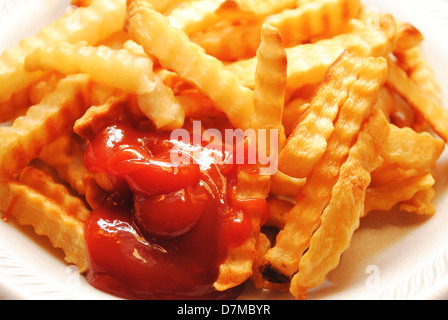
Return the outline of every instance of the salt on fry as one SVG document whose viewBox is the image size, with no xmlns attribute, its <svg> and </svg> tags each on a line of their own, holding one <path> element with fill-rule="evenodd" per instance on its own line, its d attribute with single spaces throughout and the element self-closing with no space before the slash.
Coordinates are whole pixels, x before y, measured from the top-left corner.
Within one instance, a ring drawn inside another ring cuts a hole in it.
<svg viewBox="0 0 448 320">
<path fill-rule="evenodd" d="M 234 126 L 244 129 L 248 128 L 250 119 L 254 112 L 254 104 L 252 91 L 240 85 L 237 77 L 225 69 L 222 62 L 204 53 L 203 49 L 190 41 L 184 32 L 170 25 L 166 17 L 154 11 L 148 2 L 140 0 L 135 0 L 130 2 L 126 23 L 126 27 L 132 39 L 141 45 L 149 55 L 156 57 L 162 66 L 168 69 L 176 71 L 183 80 L 195 84 L 200 91 L 215 102 L 216 107 L 227 115 Z M 182 55 L 177 54 L 182 51 Z"/>
<path fill-rule="evenodd" d="M 301 256 L 308 246 L 311 236 L 318 226 L 322 212 L 330 200 L 332 187 L 336 182 L 340 167 L 344 161 L 353 142 L 362 126 L 369 117 L 377 98 L 377 92 L 384 83 L 387 73 L 387 65 L 384 58 L 364 57 L 364 63 L 359 63 L 358 80 L 354 82 L 348 93 L 347 100 L 342 106 L 334 126 L 334 131 L 330 137 L 324 155 L 307 177 L 307 181 L 296 196 L 296 204 L 289 212 L 284 229 L 279 232 L 276 239 L 276 244 L 266 253 L 262 272 L 270 282 L 287 282 L 297 272 Z M 359 50 L 346 51 L 338 60 L 332 68 L 337 68 L 339 64 L 348 64 L 353 59 L 357 59 L 364 54 Z"/>
<path fill-rule="evenodd" d="M 340 255 L 349 247 L 354 231 L 359 227 L 360 219 L 364 212 L 365 193 L 371 179 L 370 173 L 378 166 L 382 146 L 388 137 L 389 131 L 387 120 L 381 111 L 377 111 L 371 118 L 363 130 L 359 133 L 357 142 L 351 148 L 347 160 L 341 167 L 338 179 L 331 192 L 331 199 L 324 211 L 320 220 L 320 225 L 311 238 L 309 248 L 300 261 L 298 273 L 293 276 L 290 289 L 296 298 L 305 299 L 307 295 L 307 290 L 319 286 L 324 280 L 328 272 L 334 269 L 339 263 Z"/>
<path fill-rule="evenodd" d="M 66 130 L 66 128 L 72 126 L 74 121 L 84 112 L 86 107 L 84 102 L 85 92 L 90 80 L 89 76 L 83 75 L 73 75 L 61 80 L 54 91 L 46 96 L 40 104 L 30 107 L 25 115 L 16 119 L 11 126 L 0 128 L 0 135 L 2 142 L 0 149 L 0 177 L 4 179 L 9 178 L 18 173 L 33 159 L 37 157 L 42 151 L 45 145 L 53 141 Z"/>
</svg>

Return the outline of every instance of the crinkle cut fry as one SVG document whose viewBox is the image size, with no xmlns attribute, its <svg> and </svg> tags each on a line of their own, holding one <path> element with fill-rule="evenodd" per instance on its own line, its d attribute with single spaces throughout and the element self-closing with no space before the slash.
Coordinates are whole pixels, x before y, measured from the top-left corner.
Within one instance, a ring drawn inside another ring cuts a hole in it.
<svg viewBox="0 0 448 320">
<path fill-rule="evenodd" d="M 55 90 L 44 98 L 40 104 L 30 107 L 25 115 L 16 119 L 11 126 L 0 128 L 0 136 L 2 143 L 0 146 L 0 178 L 7 179 L 20 172 L 30 161 L 39 156 L 45 145 L 53 141 L 66 131 L 66 128 L 72 126 L 75 119 L 79 118 L 85 110 L 85 92 L 90 82 L 89 76 L 79 74 L 79 75 L 70 76 L 60 81 Z"/>
<path fill-rule="evenodd" d="M 85 243 L 84 232 L 84 223 L 65 210 L 65 208 L 28 186 L 13 180 L 0 180 L 0 210 L 6 213 L 6 218 L 14 217 L 20 225 L 27 225 L 32 226 L 38 235 L 47 236 L 54 247 L 63 249 L 65 256 L 65 260 L 69 263 L 75 264 L 79 268 L 79 272 L 82 273 L 88 270 L 87 252 Z"/>
<path fill-rule="evenodd" d="M 216 107 L 227 115 L 233 126 L 246 130 L 249 126 L 249 122 L 254 112 L 254 104 L 252 90 L 246 88 L 241 85 L 237 76 L 225 69 L 223 63 L 215 58 L 206 54 L 200 46 L 190 41 L 187 35 L 182 31 L 170 25 L 166 17 L 154 10 L 148 2 L 141 0 L 128 0 L 128 12 L 126 20 L 126 27 L 132 39 L 141 45 L 149 55 L 157 58 L 162 66 L 167 69 L 176 71 L 182 80 L 194 84 L 202 93 L 214 101 Z"/>
<path fill-rule="evenodd" d="M 381 111 L 377 111 L 371 118 L 359 135 L 356 143 L 350 150 L 348 159 L 341 167 L 338 179 L 333 188 L 330 202 L 323 212 L 318 230 L 311 237 L 309 248 L 300 261 L 298 273 L 293 276 L 291 283 L 290 290 L 296 298 L 302 299 L 306 298 L 308 289 L 319 286 L 324 280 L 329 271 L 333 270 L 339 264 L 340 256 L 350 245 L 353 233 L 359 226 L 360 218 L 364 212 L 364 202 L 366 189 L 371 181 L 370 173 L 376 168 L 379 162 L 381 149 L 389 133 L 389 128 L 387 120 Z"/>
<path fill-rule="evenodd" d="M 387 62 L 382 58 L 365 57 L 365 64 L 359 66 L 358 79 L 351 87 L 346 102 L 341 108 L 335 124 L 335 129 L 329 140 L 326 152 L 320 161 L 310 173 L 305 184 L 300 190 L 296 197 L 296 204 L 289 212 L 284 229 L 277 235 L 275 246 L 268 251 L 265 257 L 262 272 L 268 281 L 275 283 L 289 282 L 293 274 L 297 272 L 301 256 L 308 246 L 311 235 L 315 231 L 319 224 L 321 213 L 330 200 L 331 190 L 337 179 L 340 167 L 347 157 L 348 152 L 364 122 L 368 119 L 376 102 L 378 90 L 383 85 L 387 75 Z M 359 51 L 346 51 L 336 63 L 345 63 L 352 58 L 352 55 L 360 55 Z"/>
<path fill-rule="evenodd" d="M 77 9 L 77 10 L 66 14 L 59 19 L 43 29 L 34 37 L 23 39 L 16 48 L 6 49 L 0 57 L 0 101 L 8 100 L 13 94 L 18 92 L 27 87 L 35 81 L 41 78 L 45 74 L 42 72 L 26 72 L 24 68 L 24 60 L 27 55 L 37 48 L 64 41 L 75 43 L 79 41 L 86 41 L 92 44 L 96 43 L 117 31 L 122 29 L 126 7 L 126 0 L 94 0 L 90 6 Z M 80 23 L 78 28 L 72 28 L 73 15 L 77 15 L 76 21 Z"/>
<path fill-rule="evenodd" d="M 343 51 L 354 44 L 365 48 L 374 56 L 382 56 L 391 52 L 395 48 L 396 36 L 396 26 L 395 19 L 390 15 L 382 15 L 377 26 L 370 26 L 348 33 L 339 35 L 310 44 L 304 44 L 286 49 L 288 59 L 287 88 L 299 88 L 305 85 L 317 83 L 321 81 L 329 67 L 334 63 Z M 231 71 L 237 75 L 243 85 L 249 88 L 254 88 L 254 76 L 256 65 L 256 59 L 252 58 L 251 59 L 243 60 L 226 65 L 226 69 Z"/>
<path fill-rule="evenodd" d="M 398 66 L 395 62 L 388 58 L 389 69 L 387 85 L 394 89 L 413 109 L 420 113 L 435 132 L 446 142 L 448 142 L 448 111 L 439 103 L 434 99 L 428 97 L 422 89 L 410 78 L 408 76 L 405 71 Z"/>
<path fill-rule="evenodd" d="M 289 136 L 286 144 L 279 156 L 279 169 L 287 175 L 297 178 L 305 178 L 322 157 L 327 147 L 327 142 L 334 129 L 333 123 L 337 116 L 341 106 L 346 102 L 349 90 L 352 85 L 357 79 L 357 75 L 356 71 L 365 63 L 365 57 L 353 55 L 353 59 L 344 61 L 346 63 L 336 63 L 329 70 L 311 101 L 307 112 Z"/>
<path fill-rule="evenodd" d="M 278 30 L 267 24 L 262 27 L 261 42 L 257 55 L 259 61 L 256 76 L 256 87 L 254 93 L 255 114 L 251 122 L 251 127 L 258 131 L 258 129 L 265 129 L 269 137 L 271 130 L 277 130 L 277 146 L 284 143 L 284 131 L 282 125 L 282 117 L 285 95 L 286 73 L 286 56 L 283 44 Z M 255 257 L 256 245 L 259 238 L 263 215 L 259 210 L 250 210 L 249 214 L 252 226 L 251 233 L 246 241 L 242 244 L 229 250 L 226 260 L 220 266 L 219 276 L 213 286 L 218 290 L 224 290 L 239 285 L 250 277 L 253 273 L 253 265 Z M 238 172 L 237 193 L 239 198 L 246 199 L 266 199 L 269 194 L 271 178 L 270 174 L 265 174 L 262 170 L 264 165 L 259 163 L 240 167 Z M 276 152 L 270 149 L 270 141 L 264 144 L 268 156 Z M 264 139 L 260 134 L 256 138 L 260 148 L 260 140 Z M 268 169 L 271 174 L 274 172 Z"/>
<path fill-rule="evenodd" d="M 360 0 L 319 0 L 299 6 L 293 9 L 288 9 L 272 15 L 266 18 L 237 25 L 226 26 L 218 28 L 212 28 L 201 33 L 196 34 L 192 36 L 192 40 L 204 47 L 207 53 L 225 61 L 234 61 L 242 59 L 252 58 L 255 54 L 260 44 L 259 36 L 262 25 L 266 22 L 270 23 L 280 31 L 285 47 L 289 47 L 309 41 L 313 37 L 337 34 L 347 22 L 359 12 Z"/>
</svg>

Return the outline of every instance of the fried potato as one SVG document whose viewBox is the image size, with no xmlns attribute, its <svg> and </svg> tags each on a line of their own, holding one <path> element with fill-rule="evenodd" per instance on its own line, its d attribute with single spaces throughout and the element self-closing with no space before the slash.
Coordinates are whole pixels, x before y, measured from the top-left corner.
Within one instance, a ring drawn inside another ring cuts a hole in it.
<svg viewBox="0 0 448 320">
<path fill-rule="evenodd" d="M 249 128 L 249 122 L 254 112 L 254 104 L 252 91 L 240 85 L 237 77 L 224 69 L 222 62 L 204 53 L 203 49 L 189 40 L 184 32 L 170 25 L 166 17 L 154 11 L 150 5 L 144 1 L 136 0 L 130 2 L 126 23 L 127 29 L 132 39 L 141 45 L 149 55 L 156 57 L 162 66 L 168 69 L 176 71 L 183 80 L 195 84 L 200 91 L 213 100 L 217 108 L 225 113 L 234 126 L 244 129 Z M 178 52 L 184 53 L 180 56 Z"/>
<path fill-rule="evenodd" d="M 287 142 L 279 156 L 279 169 L 286 174 L 296 178 L 305 178 L 322 157 L 327 147 L 327 142 L 334 129 L 333 123 L 337 116 L 341 107 L 346 103 L 349 98 L 349 93 L 353 86 L 355 86 L 360 73 L 367 68 L 377 69 L 379 67 L 361 55 L 352 54 L 350 58 L 344 56 L 329 70 L 311 102 L 306 114 L 301 120 L 288 138 Z M 364 80 L 367 86 L 377 86 L 372 88 L 377 91 L 381 84 L 382 73 L 378 73 L 373 70 L 372 77 L 365 76 Z M 370 98 L 370 91 L 366 91 L 365 96 Z"/>
<path fill-rule="evenodd" d="M 437 162 L 445 148 L 445 142 L 435 138 L 427 132 L 419 133 L 416 132 L 410 128 L 400 128 L 390 123 L 390 133 L 389 137 L 385 142 L 382 157 L 389 163 L 393 163 L 397 164 L 404 169 L 414 169 L 423 172 L 435 168 Z"/>
<path fill-rule="evenodd" d="M 370 183 L 371 178 L 370 174 L 379 164 L 381 149 L 389 134 L 389 127 L 386 119 L 381 111 L 377 111 L 359 134 L 357 142 L 351 148 L 346 162 L 341 167 L 338 179 L 331 192 L 331 199 L 321 216 L 320 225 L 311 238 L 309 248 L 300 261 L 298 273 L 293 276 L 290 289 L 296 298 L 305 299 L 308 289 L 319 286 L 324 280 L 328 272 L 335 268 L 339 263 L 340 255 L 349 247 L 353 233 L 359 227 L 360 219 L 364 212 L 364 203 L 366 190 Z"/>
<path fill-rule="evenodd" d="M 266 0 L 262 2 L 255 0 L 226 0 L 217 11 L 217 14 L 221 15 L 228 18 L 239 19 L 255 19 L 259 17 L 263 17 L 273 13 L 275 13 L 288 8 L 293 8 L 296 4 L 298 0 Z"/>
<path fill-rule="evenodd" d="M 254 96 L 255 111 L 254 116 L 251 120 L 251 129 L 279 130 L 279 134 L 283 134 L 282 121 L 282 112 L 284 103 L 286 76 L 286 59 L 283 45 L 278 31 L 270 25 L 265 25 L 262 29 L 260 48 L 257 52 L 258 64 L 256 77 L 257 81 Z M 253 273 L 254 256 L 256 252 L 256 247 L 264 217 L 262 212 L 257 209 L 250 209 L 249 214 L 252 225 L 250 237 L 241 245 L 229 250 L 226 260 L 220 266 L 219 276 L 214 285 L 217 290 L 224 290 L 240 284 L 250 278 Z M 271 176 L 262 172 L 263 165 L 259 162 L 255 164 L 238 168 L 237 188 L 238 196 L 241 199 L 266 199 L 269 195 Z M 270 142 L 265 145 L 267 156 L 275 151 L 270 149 Z M 258 147 L 260 148 L 261 136 L 257 136 Z M 278 136 L 277 144 L 282 144 L 282 137 Z"/>
<path fill-rule="evenodd" d="M 372 211 L 387 211 L 392 209 L 397 203 L 408 201 L 414 197 L 416 193 L 422 190 L 426 190 L 433 187 L 435 183 L 435 179 L 431 173 L 425 173 L 418 175 L 413 175 L 399 179 L 393 180 L 386 184 L 368 188 L 366 192 L 365 207 L 365 215 Z"/>
<path fill-rule="evenodd" d="M 403 99 L 409 103 L 409 105 L 422 115 L 425 120 L 438 135 L 446 142 L 448 141 L 448 126 L 446 125 L 448 122 L 448 111 L 442 105 L 431 98 L 407 75 L 405 71 L 398 66 L 395 62 L 390 59 L 388 61 L 389 69 L 387 85 L 395 90 Z"/>
<path fill-rule="evenodd" d="M 90 46 L 84 42 L 80 42 L 74 45 L 64 42 L 56 45 L 37 49 L 25 58 L 25 69 L 29 71 L 46 70 L 55 70 L 64 74 L 73 74 L 82 73 L 89 74 L 94 81 L 117 88 L 129 93 L 144 94 L 152 91 L 154 86 L 150 78 L 153 66 L 152 61 L 148 58 L 133 55 L 126 50 L 115 50 L 105 46 Z"/>
<path fill-rule="evenodd" d="M 187 35 L 191 35 L 213 25 L 221 20 L 221 17 L 215 12 L 225 0 L 198 0 L 194 1 L 183 2 L 168 14 L 167 17 L 171 25 L 184 31 Z"/>
<path fill-rule="evenodd" d="M 389 15 L 382 15 L 377 26 L 369 26 L 349 33 L 337 35 L 329 39 L 325 39 L 309 44 L 300 45 L 286 49 L 288 62 L 287 83 L 287 88 L 299 88 L 305 85 L 319 83 L 323 78 L 328 69 L 347 48 L 355 44 L 364 48 L 374 56 L 381 56 L 391 52 L 395 48 L 396 34 L 396 24 L 394 18 Z M 254 88 L 254 77 L 256 65 L 256 60 L 255 58 L 235 62 L 226 66 L 227 70 L 231 71 L 237 75 L 243 85 L 250 88 Z"/>
<path fill-rule="evenodd" d="M 436 103 L 441 104 L 443 99 L 440 85 L 435 76 L 433 68 L 429 65 L 425 55 L 421 46 L 416 46 L 400 52 L 395 51 L 394 54 L 397 58 L 397 63 L 421 89 L 428 97 L 434 99 Z"/>
<path fill-rule="evenodd" d="M 65 254 L 65 260 L 69 263 L 75 264 L 79 268 L 79 272 L 82 273 L 88 270 L 87 252 L 84 235 L 84 223 L 66 211 L 64 207 L 60 205 L 28 186 L 16 181 L 10 180 L 0 180 L 0 210 L 6 213 L 7 217 L 14 217 L 20 225 L 27 225 L 32 226 L 38 235 L 47 236 L 52 244 L 56 248 L 61 248 Z"/>
<path fill-rule="evenodd" d="M 283 146 L 286 139 L 282 122 L 285 97 L 287 63 L 285 49 L 283 45 L 281 36 L 277 29 L 269 24 L 265 24 L 262 28 L 261 35 L 262 40 L 257 53 L 258 62 L 256 70 L 256 81 L 253 95 L 255 107 L 254 117 L 250 120 L 250 127 L 254 129 L 258 129 L 277 130 L 278 138 L 277 144 L 279 151 Z M 270 155 L 270 150 L 267 150 L 267 155 Z M 271 145 L 268 142 L 267 146 Z"/>
<path fill-rule="evenodd" d="M 121 29 L 122 29 L 126 7 L 126 0 L 93 0 L 89 7 L 81 8 L 66 14 L 59 19 L 43 29 L 34 37 L 22 40 L 19 45 L 15 48 L 5 50 L 0 57 L 0 101 L 8 100 L 12 95 L 24 89 L 42 77 L 44 72 L 26 72 L 23 65 L 26 56 L 37 48 L 42 48 L 63 41 L 74 43 L 81 41 L 85 41 L 90 44 L 94 44 Z M 80 24 L 75 26 L 71 23 L 67 23 L 73 19 L 74 14 L 78 15 L 76 19 Z"/>
<path fill-rule="evenodd" d="M 60 206 L 64 207 L 67 212 L 81 221 L 86 221 L 90 214 L 90 212 L 81 199 L 72 195 L 65 186 L 56 182 L 51 175 L 48 174 L 41 170 L 37 169 L 32 166 L 27 166 L 20 174 L 18 181 L 30 187 L 56 202 Z"/>
<path fill-rule="evenodd" d="M 296 196 L 296 204 L 289 212 L 284 229 L 277 235 L 275 246 L 268 251 L 265 257 L 262 273 L 265 274 L 267 280 L 274 283 L 281 283 L 288 282 L 293 274 L 297 272 L 301 256 L 308 246 L 311 236 L 320 223 L 320 215 L 330 200 L 332 187 L 336 182 L 340 167 L 344 161 L 353 142 L 362 126 L 369 117 L 376 100 L 378 89 L 384 82 L 387 75 L 387 62 L 382 58 L 364 57 L 365 67 L 358 71 L 358 79 L 348 92 L 348 98 L 341 108 L 339 115 L 335 123 L 333 132 L 329 139 L 324 155 L 307 177 L 307 181 Z M 345 52 L 333 67 L 337 68 L 338 64 L 350 63 L 352 59 L 362 57 L 363 53 L 359 50 Z"/>
<path fill-rule="evenodd" d="M 236 25 L 232 24 L 227 26 L 216 27 L 193 35 L 192 40 L 200 45 L 205 49 L 207 53 L 225 61 L 232 61 L 254 57 L 259 46 L 260 42 L 259 35 L 263 24 L 267 22 L 271 24 L 278 29 L 282 36 L 285 47 L 289 47 L 309 41 L 315 37 L 326 35 L 336 35 L 350 19 L 355 17 L 359 10 L 360 4 L 359 0 L 320 0 L 305 4 L 293 9 L 288 9 L 259 20 L 240 23 Z"/>
<path fill-rule="evenodd" d="M 40 104 L 30 107 L 26 115 L 16 119 L 11 126 L 0 128 L 0 136 L 2 143 L 0 147 L 0 177 L 4 179 L 9 178 L 18 173 L 33 159 L 37 157 L 42 151 L 45 145 L 57 139 L 68 127 L 72 126 L 74 121 L 84 112 L 86 107 L 84 101 L 86 89 L 90 81 L 89 77 L 85 75 L 73 75 L 61 80 L 54 91 L 46 96 Z"/>
</svg>

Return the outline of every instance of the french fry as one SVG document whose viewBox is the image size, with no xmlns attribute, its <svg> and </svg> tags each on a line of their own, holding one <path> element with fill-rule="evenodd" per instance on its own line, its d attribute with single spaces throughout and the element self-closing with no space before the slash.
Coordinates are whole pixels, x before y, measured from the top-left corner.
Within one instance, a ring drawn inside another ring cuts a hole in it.
<svg viewBox="0 0 448 320">
<path fill-rule="evenodd" d="M 335 63 L 329 70 L 311 102 L 306 114 L 301 120 L 288 138 L 286 145 L 280 153 L 279 158 L 279 169 L 287 175 L 297 178 L 305 178 L 320 160 L 327 148 L 327 142 L 334 130 L 334 122 L 340 110 L 344 104 L 349 103 L 349 93 L 353 87 L 358 86 L 359 78 L 361 75 L 366 83 L 366 87 L 370 87 L 370 91 L 365 91 L 365 97 L 376 101 L 377 97 L 371 95 L 371 90 L 379 90 L 381 83 L 382 73 L 375 72 L 379 65 L 373 63 L 362 55 L 352 55 L 349 60 L 345 55 Z M 373 69 L 372 73 L 361 73 L 367 69 Z"/>
<path fill-rule="evenodd" d="M 102 105 L 89 107 L 84 115 L 76 120 L 73 127 L 73 131 L 82 138 L 87 140 L 92 139 L 94 135 L 107 125 L 118 119 L 121 114 L 126 110 L 130 110 L 129 103 L 127 95 L 123 95 L 119 96 L 115 96 L 109 97 L 107 101 Z"/>
<path fill-rule="evenodd" d="M 371 118 L 363 130 L 359 133 L 357 142 L 351 148 L 346 162 L 341 167 L 338 179 L 331 192 L 331 199 L 321 216 L 320 225 L 311 238 L 309 248 L 300 261 L 299 272 L 292 277 L 290 292 L 297 298 L 306 299 L 308 289 L 319 286 L 324 280 L 328 272 L 332 270 L 338 265 L 341 254 L 349 247 L 354 231 L 359 227 L 360 219 L 364 212 L 365 189 L 369 186 L 371 178 L 370 174 L 379 164 L 381 149 L 388 136 L 389 127 L 386 119 L 381 111 L 377 111 Z"/>
<path fill-rule="evenodd" d="M 420 31 L 416 27 L 409 23 L 405 23 L 397 22 L 397 43 L 396 47 L 394 51 L 397 52 L 402 52 L 415 47 L 419 46 L 424 39 L 424 38 Z"/>
<path fill-rule="evenodd" d="M 286 49 L 288 62 L 287 81 L 287 88 L 299 88 L 308 84 L 314 84 L 320 82 L 329 68 L 343 52 L 346 49 L 354 44 L 361 46 L 374 56 L 381 56 L 390 52 L 395 48 L 396 30 L 396 24 L 394 18 L 389 15 L 381 15 L 378 26 L 369 26 L 346 34 L 342 34 L 310 44 L 306 44 L 300 45 Z M 249 88 L 254 88 L 254 76 L 256 65 L 256 61 L 253 57 L 252 59 L 243 60 L 226 65 L 226 69 L 236 74 L 243 85 Z"/>
<path fill-rule="evenodd" d="M 294 198 L 297 193 L 302 186 L 306 183 L 306 179 L 298 179 L 287 175 L 280 171 L 277 171 L 271 178 L 271 186 L 270 193 L 279 196 L 283 196 L 290 197 Z"/>
<path fill-rule="evenodd" d="M 224 0 L 198 0 L 196 1 L 182 2 L 179 6 L 170 12 L 167 17 L 171 25 L 184 31 L 187 35 L 191 35 L 197 32 L 215 24 L 221 20 L 221 17 L 215 13 Z"/>
<path fill-rule="evenodd" d="M 0 57 L 0 101 L 8 100 L 12 95 L 24 89 L 42 77 L 44 73 L 39 71 L 37 72 L 26 72 L 23 65 L 26 56 L 37 48 L 41 48 L 63 41 L 74 43 L 81 41 L 85 41 L 91 44 L 94 44 L 112 34 L 122 28 L 126 8 L 126 4 L 125 0 L 93 0 L 89 7 L 81 8 L 66 14 L 59 19 L 43 29 L 34 37 L 22 40 L 19 45 L 15 48 L 5 50 Z M 79 23 L 77 26 L 69 22 L 75 20 L 74 15 L 78 15 L 76 19 Z"/>
<path fill-rule="evenodd" d="M 404 100 L 408 102 L 411 107 L 422 115 L 425 120 L 438 135 L 446 142 L 448 141 L 448 126 L 446 125 L 448 122 L 448 111 L 442 105 L 426 95 L 422 88 L 417 85 L 395 62 L 390 59 L 388 61 L 389 69 L 387 85 L 395 90 Z"/>
<path fill-rule="evenodd" d="M 126 27 L 133 40 L 142 45 L 148 54 L 157 58 L 162 66 L 168 69 L 176 71 L 183 80 L 194 83 L 201 92 L 214 101 L 217 108 L 225 113 L 234 126 L 244 129 L 249 127 L 249 122 L 254 112 L 254 104 L 252 91 L 240 85 L 237 77 L 224 69 L 222 62 L 204 53 L 203 49 L 190 41 L 184 32 L 170 25 L 167 18 L 153 10 L 149 4 L 140 0 L 130 1 L 126 23 Z M 180 56 L 178 52 L 184 53 Z"/>
<path fill-rule="evenodd" d="M 265 24 L 262 28 L 261 35 L 262 40 L 257 53 L 258 62 L 256 70 L 256 81 L 254 91 L 255 110 L 254 115 L 250 122 L 250 128 L 259 129 L 277 130 L 278 136 L 278 150 L 282 149 L 286 139 L 282 122 L 283 118 L 283 110 L 285 98 L 286 76 L 287 63 L 285 49 L 283 45 L 281 36 L 277 29 L 269 24 Z"/>
<path fill-rule="evenodd" d="M 435 168 L 437 162 L 445 148 L 445 141 L 435 138 L 427 132 L 418 133 L 409 128 L 398 128 L 397 126 L 390 124 L 390 133 L 389 137 L 385 142 L 382 157 L 389 163 L 393 163 L 397 164 L 404 169 L 413 169 L 422 172 Z"/>
<path fill-rule="evenodd" d="M 19 181 L 39 192 L 50 199 L 54 201 L 59 205 L 65 208 L 67 212 L 79 220 L 84 222 L 88 219 L 90 212 L 81 199 L 70 194 L 67 188 L 63 185 L 55 182 L 52 176 L 43 171 L 28 165 L 20 174 L 18 181 Z"/>
<path fill-rule="evenodd" d="M 262 2 L 255 0 L 225 0 L 216 13 L 226 18 L 237 19 L 249 19 L 247 20 L 255 19 L 266 16 L 270 14 L 275 13 L 288 8 L 293 8 L 296 4 L 298 0 L 266 0 Z"/>
<path fill-rule="evenodd" d="M 289 212 L 295 204 L 291 201 L 285 200 L 270 196 L 267 200 L 270 209 L 269 218 L 265 225 L 268 226 L 274 227 L 280 230 L 284 228 L 284 227 L 288 212 Z"/>
<path fill-rule="evenodd" d="M 60 81 L 55 90 L 44 98 L 40 104 L 30 107 L 26 115 L 16 119 L 11 126 L 0 128 L 0 135 L 2 142 L 0 149 L 0 177 L 4 179 L 9 178 L 18 173 L 33 159 L 37 157 L 43 149 L 45 145 L 53 141 L 69 127 L 84 112 L 86 107 L 84 102 L 85 92 L 90 80 L 88 76 L 84 75 L 70 76 Z"/>
<path fill-rule="evenodd" d="M 370 212 L 375 211 L 390 211 L 394 206 L 400 202 L 404 202 L 408 201 L 414 197 L 416 193 L 422 190 L 426 190 L 433 187 L 435 183 L 435 180 L 431 173 L 424 173 L 419 175 L 415 175 L 399 179 L 393 180 L 386 184 L 368 188 L 366 192 L 365 207 L 364 215 L 366 215 Z"/>
<path fill-rule="evenodd" d="M 254 116 L 251 120 L 251 128 L 257 129 L 278 130 L 278 136 L 277 144 L 283 144 L 281 134 L 284 134 L 282 126 L 282 115 L 285 92 L 286 64 L 284 48 L 278 31 L 270 25 L 265 25 L 262 29 L 260 48 L 257 52 L 258 61 L 254 97 L 255 111 Z M 218 278 L 213 286 L 218 290 L 224 290 L 238 285 L 250 278 L 252 274 L 254 258 L 263 218 L 263 213 L 252 209 L 249 213 L 252 225 L 250 237 L 241 245 L 229 250 L 226 260 L 220 265 Z M 238 197 L 242 199 L 266 199 L 269 195 L 271 175 L 261 173 L 261 163 L 239 167 L 237 187 Z M 266 154 L 270 155 L 275 151 L 269 148 L 270 142 L 265 144 Z M 261 135 L 256 135 L 257 143 L 260 144 Z"/>
<path fill-rule="evenodd" d="M 289 212 L 284 229 L 279 232 L 276 239 L 276 244 L 266 254 L 262 271 L 268 282 L 279 283 L 289 282 L 292 276 L 297 272 L 302 254 L 308 247 L 311 236 L 318 226 L 322 212 L 330 200 L 332 187 L 336 182 L 340 167 L 344 161 L 352 144 L 360 129 L 368 118 L 376 101 L 378 89 L 384 82 L 387 75 L 387 62 L 382 58 L 365 57 L 368 66 L 359 70 L 359 80 L 354 83 L 348 94 L 347 101 L 342 106 L 335 124 L 333 133 L 330 137 L 324 155 L 307 177 L 306 184 L 301 188 L 296 196 L 296 204 Z M 364 55 L 358 50 L 345 52 L 334 65 L 350 63 L 351 59 Z M 366 79 L 371 79 L 370 85 L 366 85 Z"/>
<path fill-rule="evenodd" d="M 434 99 L 436 103 L 441 104 L 443 99 L 440 85 L 435 76 L 433 68 L 428 63 L 425 55 L 421 46 L 416 46 L 407 50 L 398 52 L 396 50 L 394 54 L 397 58 L 397 63 L 420 88 L 430 98 Z"/>
<path fill-rule="evenodd" d="M 241 59 L 246 59 L 255 56 L 257 50 L 260 43 L 259 36 L 263 24 L 267 22 L 273 25 L 281 34 L 285 47 L 291 47 L 309 41 L 314 37 L 337 34 L 350 19 L 355 17 L 360 8 L 360 4 L 359 0 L 320 0 L 305 4 L 293 9 L 288 9 L 262 19 L 238 24 L 215 28 L 193 35 L 192 40 L 200 45 L 205 49 L 207 53 L 225 61 L 233 61 Z"/>
<path fill-rule="evenodd" d="M 434 187 L 426 189 L 417 191 L 412 199 L 407 201 L 403 201 L 399 203 L 399 210 L 417 214 L 418 215 L 433 216 L 436 212 L 436 208 L 433 202 L 432 202 L 435 196 L 435 191 Z"/>
<path fill-rule="evenodd" d="M 73 45 L 63 42 L 53 46 L 37 49 L 25 58 L 25 69 L 29 71 L 46 70 L 55 70 L 67 75 L 70 74 L 85 73 L 90 75 L 94 81 L 117 88 L 129 93 L 142 94 L 152 92 L 154 85 L 150 78 L 153 66 L 152 62 L 149 58 L 134 56 L 126 50 L 115 50 L 105 46 L 96 47 L 87 45 L 84 41 Z"/>
<path fill-rule="evenodd" d="M 61 248 L 65 254 L 65 260 L 69 263 L 75 264 L 79 268 L 79 272 L 82 273 L 88 270 L 87 252 L 84 235 L 84 223 L 67 212 L 66 209 L 33 189 L 19 182 L 11 180 L 2 180 L 0 183 L 0 210 L 6 213 L 7 217 L 14 217 L 20 225 L 27 225 L 32 226 L 38 235 L 47 236 L 52 244 L 56 248 Z"/>
</svg>

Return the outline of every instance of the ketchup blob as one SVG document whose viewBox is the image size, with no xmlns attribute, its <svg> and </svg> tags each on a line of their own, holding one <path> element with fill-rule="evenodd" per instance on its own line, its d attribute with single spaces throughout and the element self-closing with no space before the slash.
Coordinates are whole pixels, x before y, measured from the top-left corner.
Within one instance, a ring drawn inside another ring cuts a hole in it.
<svg viewBox="0 0 448 320">
<path fill-rule="evenodd" d="M 127 124 L 116 124 L 105 128 L 89 141 L 85 149 L 84 162 L 90 172 L 104 174 L 114 187 L 104 204 L 93 211 L 86 224 L 86 240 L 89 263 L 88 282 L 96 288 L 126 299 L 229 299 L 238 297 L 239 288 L 219 293 L 212 287 L 219 274 L 219 267 L 225 260 L 228 250 L 243 243 L 250 234 L 252 225 L 248 210 L 267 210 L 266 201 L 239 202 L 235 197 L 236 174 L 238 165 L 230 162 L 214 163 L 209 152 L 202 145 L 180 144 L 170 140 L 168 134 L 139 130 Z M 171 154 L 185 154 L 190 161 L 179 163 L 171 161 Z M 230 155 L 221 154 L 221 159 L 233 159 Z M 188 158 L 193 150 L 195 155 Z"/>
</svg>

